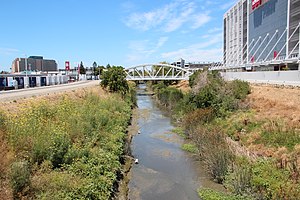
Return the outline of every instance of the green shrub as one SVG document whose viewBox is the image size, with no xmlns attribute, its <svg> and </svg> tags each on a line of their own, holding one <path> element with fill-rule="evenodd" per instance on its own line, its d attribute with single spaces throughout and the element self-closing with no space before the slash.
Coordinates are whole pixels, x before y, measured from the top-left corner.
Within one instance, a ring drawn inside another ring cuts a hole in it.
<svg viewBox="0 0 300 200">
<path fill-rule="evenodd" d="M 18 158 L 22 158 L 33 165 L 32 174 L 34 185 L 30 190 L 36 198 L 45 199 L 109 199 L 114 191 L 117 180 L 117 175 L 120 171 L 121 162 L 124 151 L 124 145 L 126 129 L 130 120 L 131 110 L 133 103 L 130 96 L 117 94 L 113 94 L 105 98 L 98 97 L 99 95 L 87 92 L 80 98 L 75 100 L 65 97 L 54 105 L 46 102 L 28 108 L 21 113 L 16 117 L 13 116 L 7 120 L 9 143 L 16 154 Z M 28 173 L 22 173 L 25 175 L 19 179 L 17 175 L 25 168 L 23 165 L 13 165 L 12 182 L 17 193 L 23 190 L 29 183 Z M 26 164 L 26 169 L 29 173 L 30 167 Z M 70 180 L 70 186 L 67 185 Z"/>
<path fill-rule="evenodd" d="M 228 146 L 226 145 L 214 146 L 210 145 L 204 154 L 204 162 L 207 168 L 209 173 L 212 177 L 217 183 L 223 183 L 228 172 L 229 168 L 233 161 L 233 155 Z"/>
<path fill-rule="evenodd" d="M 198 151 L 197 145 L 196 147 L 194 144 L 183 144 L 181 148 L 185 151 L 192 153 L 197 153 Z"/>
<path fill-rule="evenodd" d="M 30 171 L 29 167 L 28 162 L 24 161 L 19 161 L 21 162 L 14 162 L 11 166 L 10 178 L 10 182 L 12 187 L 14 197 L 16 197 L 17 198 L 23 190 L 24 188 L 30 185 Z"/>
<path fill-rule="evenodd" d="M 58 168 L 61 167 L 62 164 L 64 164 L 64 158 L 70 147 L 71 143 L 68 137 L 65 137 L 67 136 L 57 134 L 53 140 L 53 144 L 51 146 L 49 150 L 49 159 L 51 162 L 54 168 Z"/>
<path fill-rule="evenodd" d="M 199 156 L 203 161 L 209 173 L 214 180 L 219 183 L 223 182 L 228 171 L 234 159 L 234 157 L 228 145 L 225 140 L 225 136 L 223 132 L 217 127 L 211 127 L 207 125 L 201 125 L 196 127 L 193 131 L 190 132 L 190 136 L 197 146 L 199 150 Z"/>
<path fill-rule="evenodd" d="M 123 67 L 119 66 L 114 66 L 109 68 L 108 68 L 106 72 L 105 70 L 102 76 L 101 75 L 102 82 L 101 80 L 101 85 L 103 88 L 107 88 L 108 87 L 111 92 L 118 92 L 122 94 L 123 96 L 128 92 L 129 88 L 128 84 L 126 80 L 126 74 Z"/>
<path fill-rule="evenodd" d="M 253 165 L 253 171 L 251 183 L 253 186 L 253 191 L 256 195 L 256 198 L 273 199 L 299 199 L 300 195 L 300 187 L 299 183 L 292 182 L 289 178 L 291 176 L 290 172 L 284 169 L 279 169 L 274 165 L 272 161 L 268 160 L 260 160 Z"/>
<path fill-rule="evenodd" d="M 5 120 L 6 118 L 4 114 L 4 112 L 3 114 L 1 110 L 0 112 L 0 128 L 3 129 L 5 124 Z"/>
<path fill-rule="evenodd" d="M 184 129 L 180 127 L 177 127 L 173 129 L 172 132 L 173 132 L 184 138 L 186 138 L 185 130 Z"/>
<path fill-rule="evenodd" d="M 218 192 L 210 189 L 202 188 L 197 192 L 202 200 L 252 200 L 252 198 L 251 197 L 235 195 L 231 194 L 227 194 L 222 192 Z"/>
<path fill-rule="evenodd" d="M 257 143 L 261 143 L 267 146 L 276 147 L 286 147 L 290 150 L 291 150 L 295 147 L 294 146 L 300 143 L 300 131 L 276 121 L 270 121 L 262 127 L 262 130 L 260 136 L 255 142 Z"/>
<path fill-rule="evenodd" d="M 179 90 L 175 88 L 171 87 L 167 87 L 158 91 L 158 92 L 157 96 L 160 102 L 167 107 L 173 108 L 174 107 L 175 107 L 179 100 L 180 101 L 183 97 L 183 93 Z"/>
<path fill-rule="evenodd" d="M 251 195 L 252 187 L 252 182 L 251 184 L 252 178 L 252 163 L 251 163 L 246 159 L 248 158 L 237 158 L 234 163 L 230 173 L 226 176 L 225 185 L 229 190 L 235 194 L 241 195 L 246 194 Z"/>
<path fill-rule="evenodd" d="M 250 94 L 251 90 L 249 83 L 245 81 L 237 80 L 235 80 L 229 83 L 228 84 L 229 89 L 233 92 L 234 97 L 237 99 L 241 99 L 241 100 L 245 99 L 248 94 Z"/>
</svg>

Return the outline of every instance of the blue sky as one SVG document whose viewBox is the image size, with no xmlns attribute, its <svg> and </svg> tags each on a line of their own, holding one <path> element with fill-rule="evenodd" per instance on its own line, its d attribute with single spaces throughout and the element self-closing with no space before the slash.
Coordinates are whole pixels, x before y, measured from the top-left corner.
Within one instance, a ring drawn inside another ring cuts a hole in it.
<svg viewBox="0 0 300 200">
<path fill-rule="evenodd" d="M 163 61 L 171 62 L 182 58 L 189 62 L 204 61 L 217 61 L 221 59 L 222 53 L 222 25 L 223 15 L 237 0 L 130 0 L 126 1 L 114 0 L 0 0 L 0 70 L 9 70 L 12 62 L 15 58 L 33 55 L 41 55 L 48 59 L 54 59 L 59 63 L 59 68 L 63 68 L 65 60 L 69 60 L 72 66 L 76 66 L 78 62 L 82 61 L 86 67 L 90 67 L 95 60 L 100 65 L 112 64 L 127 67 L 147 63 L 157 63 Z"/>
</svg>

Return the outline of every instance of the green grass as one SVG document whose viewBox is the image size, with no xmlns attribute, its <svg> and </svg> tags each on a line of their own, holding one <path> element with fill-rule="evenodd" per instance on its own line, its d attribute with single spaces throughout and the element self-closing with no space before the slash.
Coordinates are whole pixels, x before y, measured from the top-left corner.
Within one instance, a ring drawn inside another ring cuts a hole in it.
<svg viewBox="0 0 300 200">
<path fill-rule="evenodd" d="M 211 189 L 201 188 L 198 192 L 199 195 L 202 200 L 251 200 L 251 198 L 243 196 L 241 196 L 230 194 L 226 194 L 222 192 L 218 192 Z"/>
<path fill-rule="evenodd" d="M 54 105 L 47 102 L 43 102 L 28 108 L 18 114 L 18 116 L 9 116 L 5 123 L 10 146 L 16 153 L 17 159 L 30 163 L 30 167 L 34 167 L 34 169 L 29 169 L 31 172 L 30 184 L 14 177 L 15 185 L 21 185 L 14 190 L 20 194 L 23 188 L 29 188 L 35 198 L 50 199 L 109 199 L 113 193 L 114 185 L 117 181 L 117 175 L 121 169 L 121 158 L 124 151 L 125 133 L 130 119 L 132 103 L 123 99 L 120 95 L 115 94 L 102 99 L 96 94 L 86 92 L 84 96 L 76 100 L 65 97 Z"/>
<path fill-rule="evenodd" d="M 294 146 L 300 143 L 300 132 L 294 129 L 286 130 L 285 131 L 277 129 L 278 130 L 269 131 L 271 132 L 265 130 L 261 132 L 260 138 L 256 140 L 256 143 L 263 144 L 267 146 L 274 147 L 285 147 L 290 150 L 291 150 L 295 147 Z"/>
<path fill-rule="evenodd" d="M 196 145 L 192 144 L 183 144 L 181 148 L 185 151 L 192 153 L 197 153 L 199 151 Z"/>
<path fill-rule="evenodd" d="M 183 128 L 179 127 L 177 127 L 175 128 L 171 131 L 177 134 L 183 138 L 187 138 L 187 137 Z"/>
</svg>

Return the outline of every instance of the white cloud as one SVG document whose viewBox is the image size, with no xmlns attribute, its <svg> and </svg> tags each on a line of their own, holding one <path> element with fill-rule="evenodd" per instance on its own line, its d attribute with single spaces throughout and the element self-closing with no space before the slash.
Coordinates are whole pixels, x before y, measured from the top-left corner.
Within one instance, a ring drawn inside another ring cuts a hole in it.
<svg viewBox="0 0 300 200">
<path fill-rule="evenodd" d="M 6 55 L 4 56 L 11 55 L 17 53 L 21 52 L 19 51 L 21 50 L 10 48 L 1 48 L 0 46 L 0 55 Z"/>
<path fill-rule="evenodd" d="M 196 29 L 202 26 L 207 23 L 211 20 L 211 18 L 208 13 L 205 13 L 201 14 L 194 16 L 194 23 L 192 27 L 194 29 Z"/>
<path fill-rule="evenodd" d="M 148 40 L 143 40 L 131 41 L 129 44 L 129 48 L 131 52 L 127 55 L 127 63 L 136 63 L 149 58 L 155 53 L 168 41 L 168 37 L 160 37 L 156 42 L 152 42 Z"/>
<path fill-rule="evenodd" d="M 183 0 L 177 0 L 162 7 L 151 11 L 139 13 L 132 13 L 124 22 L 128 27 L 140 30 L 145 31 L 155 28 L 161 29 L 165 32 L 171 32 L 175 31 L 185 25 L 189 28 L 196 29 L 202 26 L 210 21 L 211 19 L 208 12 L 200 14 L 197 13 L 197 8 L 196 3 Z"/>
<path fill-rule="evenodd" d="M 174 51 L 163 53 L 161 54 L 161 58 L 171 60 L 175 60 L 179 58 L 183 58 L 187 61 L 189 62 L 206 61 L 220 61 L 222 57 L 222 49 L 223 48 L 219 47 L 222 39 L 221 34 L 214 34 L 216 35 L 212 35 L 208 38 L 207 38 L 206 42 L 203 42 L 191 45 L 185 48 L 184 48 Z"/>
</svg>

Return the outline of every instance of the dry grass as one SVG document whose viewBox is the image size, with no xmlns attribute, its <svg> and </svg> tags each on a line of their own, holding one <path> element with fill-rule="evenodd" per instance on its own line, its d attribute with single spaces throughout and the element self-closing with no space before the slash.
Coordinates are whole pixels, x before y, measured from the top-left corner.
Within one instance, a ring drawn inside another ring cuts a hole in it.
<svg viewBox="0 0 300 200">
<path fill-rule="evenodd" d="M 295 89 L 289 88 L 281 88 L 273 86 L 266 86 L 252 85 L 251 87 L 252 93 L 248 96 L 248 101 L 250 105 L 256 112 L 256 117 L 259 121 L 259 119 L 280 119 L 286 122 L 291 126 L 295 126 L 300 123 L 300 89 L 294 88 Z"/>
<path fill-rule="evenodd" d="M 179 89 L 183 92 L 186 93 L 190 91 L 191 89 L 189 85 L 189 81 L 187 80 L 183 80 L 179 81 L 179 83 L 173 86 L 170 86 L 178 89 Z"/>
<path fill-rule="evenodd" d="M 24 108 L 29 107 L 32 105 L 37 104 L 42 101 L 46 101 L 50 103 L 54 104 L 63 97 L 66 96 L 73 99 L 79 99 L 84 97 L 86 93 L 92 93 L 97 94 L 103 98 L 107 98 L 107 93 L 101 87 L 97 86 L 93 86 L 93 87 L 77 89 L 76 90 L 68 91 L 57 93 L 53 93 L 42 96 L 38 96 L 24 99 L 7 102 L 0 102 L 0 111 L 3 110 L 1 111 L 7 112 L 11 114 L 13 113 L 17 113 L 20 109 Z"/>
</svg>

